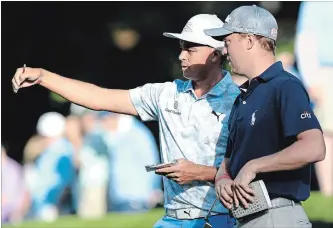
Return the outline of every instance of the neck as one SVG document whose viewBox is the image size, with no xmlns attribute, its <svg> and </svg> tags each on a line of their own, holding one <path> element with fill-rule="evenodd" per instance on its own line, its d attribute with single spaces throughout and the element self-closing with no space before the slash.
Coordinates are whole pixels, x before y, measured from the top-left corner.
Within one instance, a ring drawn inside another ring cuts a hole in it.
<svg viewBox="0 0 333 228">
<path fill-rule="evenodd" d="M 207 93 L 218 83 L 222 80 L 224 76 L 221 69 L 217 68 L 218 69 L 214 69 L 207 73 L 206 76 L 199 80 L 193 80 L 193 84 L 194 90 L 195 95 L 199 98 Z"/>
<path fill-rule="evenodd" d="M 253 59 L 251 66 L 251 70 L 250 68 L 248 75 L 244 75 L 250 80 L 258 76 L 268 69 L 268 68 L 276 62 L 275 56 L 272 53 L 266 52 L 263 54 L 262 54 L 258 57 Z"/>
</svg>

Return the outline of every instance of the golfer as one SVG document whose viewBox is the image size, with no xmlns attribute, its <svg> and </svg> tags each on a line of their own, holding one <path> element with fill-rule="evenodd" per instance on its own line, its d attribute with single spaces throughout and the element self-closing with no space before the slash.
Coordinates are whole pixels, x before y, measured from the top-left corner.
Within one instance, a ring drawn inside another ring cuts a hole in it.
<svg viewBox="0 0 333 228">
<path fill-rule="evenodd" d="M 168 37 L 178 39 L 180 43 L 181 52 L 179 56 L 184 77 L 188 79 L 187 81 L 177 80 L 173 82 L 146 84 L 141 87 L 129 90 L 106 89 L 84 82 L 64 77 L 41 68 L 18 68 L 12 81 L 14 92 L 18 92 L 22 88 L 38 84 L 62 96 L 70 101 L 94 110 L 104 110 L 138 116 L 144 121 L 159 121 L 160 150 L 162 162 L 167 163 L 178 159 L 178 163 L 174 166 L 157 170 L 156 173 L 163 175 L 166 213 L 164 217 L 156 223 L 154 227 L 202 227 L 205 223 L 204 218 L 216 198 L 213 182 L 218 168 L 223 159 L 226 148 L 228 133 L 227 124 L 232 105 L 240 92 L 237 85 L 233 83 L 230 74 L 222 69 L 222 56 L 221 49 L 225 44 L 206 35 L 203 30 L 222 26 L 223 22 L 215 15 L 199 14 L 189 20 L 181 33 L 163 33 Z M 210 223 L 215 227 L 233 227 L 234 221 L 229 215 L 227 209 L 220 203 L 216 203 L 210 215 Z M 132 178 L 136 178 L 134 173 Z"/>
<path fill-rule="evenodd" d="M 238 220 L 239 227 L 311 227 L 309 220 L 300 203 L 310 196 L 310 182 L 311 164 L 324 159 L 325 155 L 325 146 L 320 125 L 310 106 L 309 97 L 302 83 L 294 76 L 283 69 L 281 62 L 276 62 L 275 53 L 278 26 L 276 20 L 270 12 L 254 5 L 237 7 L 227 18 L 224 25 L 212 30 L 206 30 L 206 34 L 213 36 L 218 36 L 225 41 L 226 47 L 224 51 L 230 63 L 231 69 L 236 73 L 247 77 L 248 81 L 240 87 L 242 91 L 236 100 L 229 121 L 229 127 L 230 133 L 228 141 L 227 151 L 216 178 L 216 190 L 223 204 L 228 208 L 233 204 L 247 207 L 249 202 L 253 202 L 253 191 L 248 185 L 253 181 L 262 179 L 267 188 L 273 207 L 265 211 L 246 216 Z"/>
</svg>

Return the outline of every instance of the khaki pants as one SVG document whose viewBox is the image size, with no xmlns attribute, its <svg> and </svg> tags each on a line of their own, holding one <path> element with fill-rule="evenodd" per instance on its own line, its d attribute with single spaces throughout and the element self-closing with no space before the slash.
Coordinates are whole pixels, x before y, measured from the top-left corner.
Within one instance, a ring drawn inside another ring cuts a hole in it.
<svg viewBox="0 0 333 228">
<path fill-rule="evenodd" d="M 300 205 L 296 205 L 290 206 L 283 207 L 267 210 L 263 212 L 259 212 L 258 215 L 249 218 L 242 221 L 237 221 L 236 227 L 241 228 L 311 228 L 312 226 L 302 206 Z"/>
<path fill-rule="evenodd" d="M 97 218 L 102 217 L 106 214 L 107 210 L 107 186 L 105 185 L 106 186 L 86 187 L 82 187 L 78 205 L 78 214 L 80 217 L 87 218 Z"/>
</svg>

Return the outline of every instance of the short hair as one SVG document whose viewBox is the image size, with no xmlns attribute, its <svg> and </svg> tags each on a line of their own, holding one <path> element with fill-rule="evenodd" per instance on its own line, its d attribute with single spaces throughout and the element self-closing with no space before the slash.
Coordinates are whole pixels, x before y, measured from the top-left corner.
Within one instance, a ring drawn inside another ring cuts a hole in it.
<svg viewBox="0 0 333 228">
<path fill-rule="evenodd" d="M 275 41 L 271 39 L 260 35 L 255 35 L 254 33 L 254 36 L 258 41 L 261 46 L 261 48 L 269 52 L 272 52 L 275 56 L 276 47 L 276 43 Z M 244 38 L 249 34 L 241 33 L 240 33 L 240 35 L 243 39 Z"/>
</svg>

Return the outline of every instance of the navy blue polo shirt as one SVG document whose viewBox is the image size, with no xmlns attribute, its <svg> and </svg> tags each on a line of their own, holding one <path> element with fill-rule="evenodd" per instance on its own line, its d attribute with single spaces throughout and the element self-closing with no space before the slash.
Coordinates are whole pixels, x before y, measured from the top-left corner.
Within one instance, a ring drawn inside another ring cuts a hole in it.
<svg viewBox="0 0 333 228">
<path fill-rule="evenodd" d="M 240 87 L 242 91 L 240 95 L 236 98 L 229 120 L 229 134 L 226 157 L 230 159 L 229 171 L 232 177 L 235 178 L 243 166 L 249 161 L 261 157 L 276 153 L 293 144 L 296 140 L 297 135 L 307 130 L 314 129 L 321 129 L 320 125 L 310 106 L 309 97 L 302 83 L 294 76 L 283 69 L 281 62 L 276 62 L 260 75 Z M 255 180 L 264 180 L 268 191 L 271 198 L 283 197 L 297 201 L 304 201 L 309 197 L 310 191 L 310 178 L 311 164 L 296 170 L 265 173 L 259 173 Z"/>
</svg>

